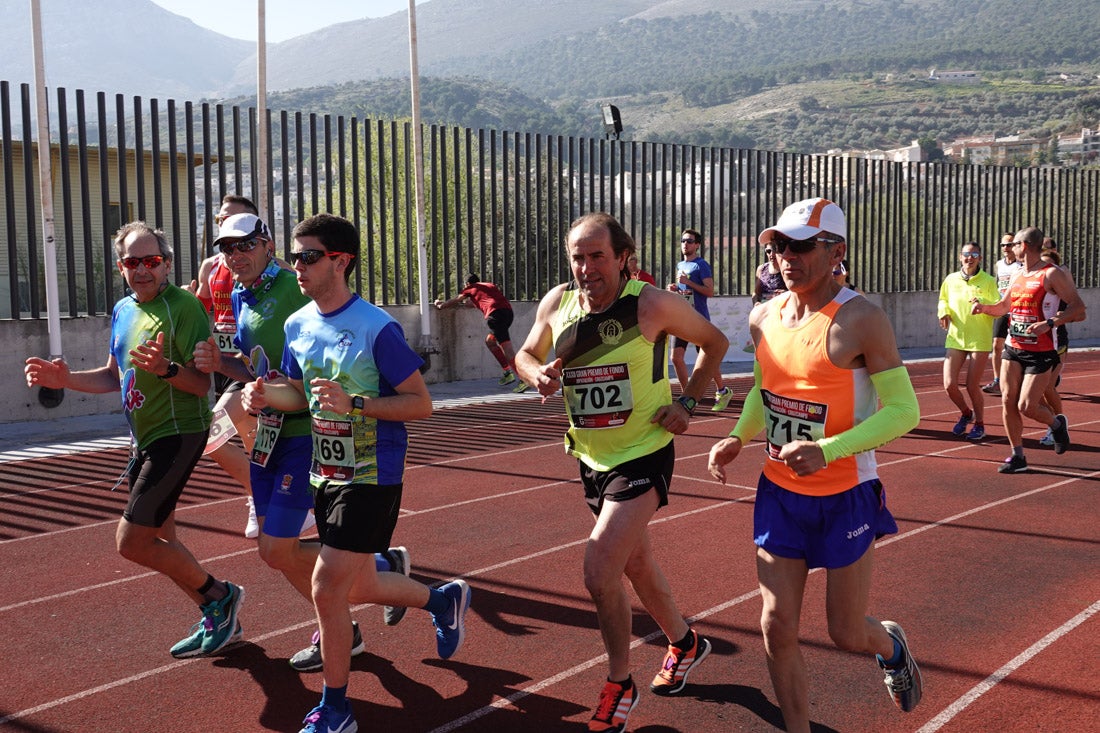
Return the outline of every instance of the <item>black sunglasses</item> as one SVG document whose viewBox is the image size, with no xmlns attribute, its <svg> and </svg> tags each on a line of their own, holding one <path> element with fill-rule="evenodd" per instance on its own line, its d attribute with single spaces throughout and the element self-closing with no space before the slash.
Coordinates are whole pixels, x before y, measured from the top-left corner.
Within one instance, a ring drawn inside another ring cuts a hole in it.
<svg viewBox="0 0 1100 733">
<path fill-rule="evenodd" d="M 151 255 L 142 257 L 127 257 L 118 259 L 125 268 L 132 270 L 137 268 L 139 264 L 143 264 L 147 270 L 151 270 L 159 266 L 164 262 L 165 258 L 160 255 Z"/>
<path fill-rule="evenodd" d="M 787 248 L 791 249 L 792 253 L 799 254 L 805 254 L 814 250 L 818 243 L 827 244 L 836 244 L 842 242 L 843 240 L 818 237 L 812 237 L 806 239 L 798 240 L 779 238 L 774 239 L 768 244 L 779 254 L 784 254 Z"/>
<path fill-rule="evenodd" d="M 297 251 L 291 251 L 289 254 L 290 263 L 294 264 L 300 262 L 305 265 L 312 265 L 318 262 L 325 257 L 333 258 L 339 256 L 344 253 L 338 252 L 326 252 L 321 250 L 311 249 Z"/>
<path fill-rule="evenodd" d="M 253 238 L 236 242 L 227 242 L 219 244 L 219 249 L 222 254 L 227 256 L 237 252 L 246 253 L 252 251 L 264 241 L 258 238 Z"/>
</svg>

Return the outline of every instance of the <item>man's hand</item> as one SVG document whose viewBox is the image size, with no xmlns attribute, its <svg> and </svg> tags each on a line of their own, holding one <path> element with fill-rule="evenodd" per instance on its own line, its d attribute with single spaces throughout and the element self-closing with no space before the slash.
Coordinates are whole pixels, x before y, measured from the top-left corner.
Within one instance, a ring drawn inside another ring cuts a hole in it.
<svg viewBox="0 0 1100 733">
<path fill-rule="evenodd" d="M 707 467 L 710 474 L 722 484 L 726 484 L 726 477 L 725 466 L 738 456 L 743 446 L 740 439 L 735 437 L 728 437 L 715 444 L 710 450 Z"/>
<path fill-rule="evenodd" d="M 351 410 L 351 397 L 338 382 L 329 379 L 315 378 L 310 382 L 310 393 L 317 398 L 320 409 L 341 414 L 348 414 Z"/>
<path fill-rule="evenodd" d="M 265 392 L 265 382 L 263 377 L 258 377 L 255 381 L 247 384 L 243 387 L 241 404 L 247 412 L 254 415 L 269 406 L 267 400 Z"/>
<path fill-rule="evenodd" d="M 215 339 L 212 335 L 207 340 L 196 343 L 194 350 L 194 363 L 195 367 L 204 373 L 210 374 L 219 371 L 221 367 L 221 353 L 217 346 Z"/>
<path fill-rule="evenodd" d="M 561 358 L 557 358 L 552 362 L 540 367 L 539 371 L 539 375 L 535 386 L 543 398 L 543 402 L 548 397 L 553 395 L 561 389 L 561 379 L 563 362 Z"/>
<path fill-rule="evenodd" d="M 133 365 L 156 376 L 160 376 L 166 373 L 170 360 L 164 354 L 164 334 L 161 330 L 156 335 L 155 339 L 146 340 L 143 344 L 139 344 L 129 352 Z"/>
<path fill-rule="evenodd" d="M 30 388 L 39 386 L 50 389 L 64 389 L 68 381 L 70 370 L 63 358 L 58 358 L 51 360 L 47 360 L 36 357 L 31 357 L 26 360 L 25 373 L 26 384 Z"/>
<path fill-rule="evenodd" d="M 783 446 L 779 453 L 779 460 L 783 461 L 799 476 L 809 475 L 825 467 L 826 463 L 822 449 L 815 441 L 794 441 Z"/>
<path fill-rule="evenodd" d="M 939 321 L 940 325 L 943 330 L 948 330 L 951 324 L 951 319 L 950 315 L 945 315 L 941 317 L 940 316 Z"/>
<path fill-rule="evenodd" d="M 658 409 L 656 413 L 650 422 L 658 424 L 669 432 L 678 435 L 686 431 L 689 425 L 691 416 L 685 407 L 678 402 L 674 402 Z"/>
</svg>

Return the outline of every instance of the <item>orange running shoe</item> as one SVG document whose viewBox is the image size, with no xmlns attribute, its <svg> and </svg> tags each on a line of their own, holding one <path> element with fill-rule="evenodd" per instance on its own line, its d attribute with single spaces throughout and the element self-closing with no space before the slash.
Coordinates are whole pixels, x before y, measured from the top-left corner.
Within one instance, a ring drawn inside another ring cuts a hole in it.
<svg viewBox="0 0 1100 733">
<path fill-rule="evenodd" d="M 631 678 L 623 683 L 607 681 L 601 691 L 596 710 L 588 725 L 588 730 L 593 733 L 622 733 L 625 729 L 629 714 L 636 706 L 639 700 L 636 687 Z"/>
<path fill-rule="evenodd" d="M 664 696 L 677 694 L 682 691 L 686 684 L 690 672 L 710 654 L 711 646 L 709 641 L 692 630 L 694 644 L 690 649 L 682 650 L 670 644 L 661 669 L 651 684 L 651 691 L 655 694 Z"/>
</svg>

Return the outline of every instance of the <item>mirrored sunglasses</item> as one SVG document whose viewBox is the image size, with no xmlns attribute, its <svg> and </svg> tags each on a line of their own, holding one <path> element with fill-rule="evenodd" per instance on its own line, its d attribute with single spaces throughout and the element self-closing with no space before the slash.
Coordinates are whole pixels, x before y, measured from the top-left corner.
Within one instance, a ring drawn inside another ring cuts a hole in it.
<svg viewBox="0 0 1100 733">
<path fill-rule="evenodd" d="M 333 258 L 339 256 L 344 253 L 336 252 L 326 252 L 322 250 L 310 249 L 298 251 L 291 251 L 289 254 L 290 263 L 295 264 L 299 262 L 305 265 L 312 265 L 318 262 L 324 257 Z"/>
<path fill-rule="evenodd" d="M 160 255 L 151 255 L 142 257 L 130 257 L 120 258 L 119 260 L 126 269 L 136 269 L 139 264 L 143 264 L 146 269 L 150 270 L 159 266 L 164 262 L 165 258 Z"/>
<path fill-rule="evenodd" d="M 251 251 L 261 244 L 264 240 L 257 238 L 252 238 L 246 240 L 235 242 L 224 242 L 219 245 L 219 249 L 222 254 L 227 256 L 237 252 L 246 253 Z"/>
</svg>

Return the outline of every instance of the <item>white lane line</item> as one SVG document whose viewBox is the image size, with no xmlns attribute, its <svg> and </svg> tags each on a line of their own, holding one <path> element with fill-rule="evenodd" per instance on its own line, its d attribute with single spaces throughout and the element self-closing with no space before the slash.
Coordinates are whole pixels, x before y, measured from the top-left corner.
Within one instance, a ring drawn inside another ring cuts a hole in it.
<svg viewBox="0 0 1100 733">
<path fill-rule="evenodd" d="M 1100 611 L 1100 599 L 1052 631 L 1000 668 L 959 698 L 920 728 L 916 733 L 933 733 L 939 730 L 952 719 L 1009 676 L 1042 652 L 1053 643 L 1075 629 Z"/>
</svg>

